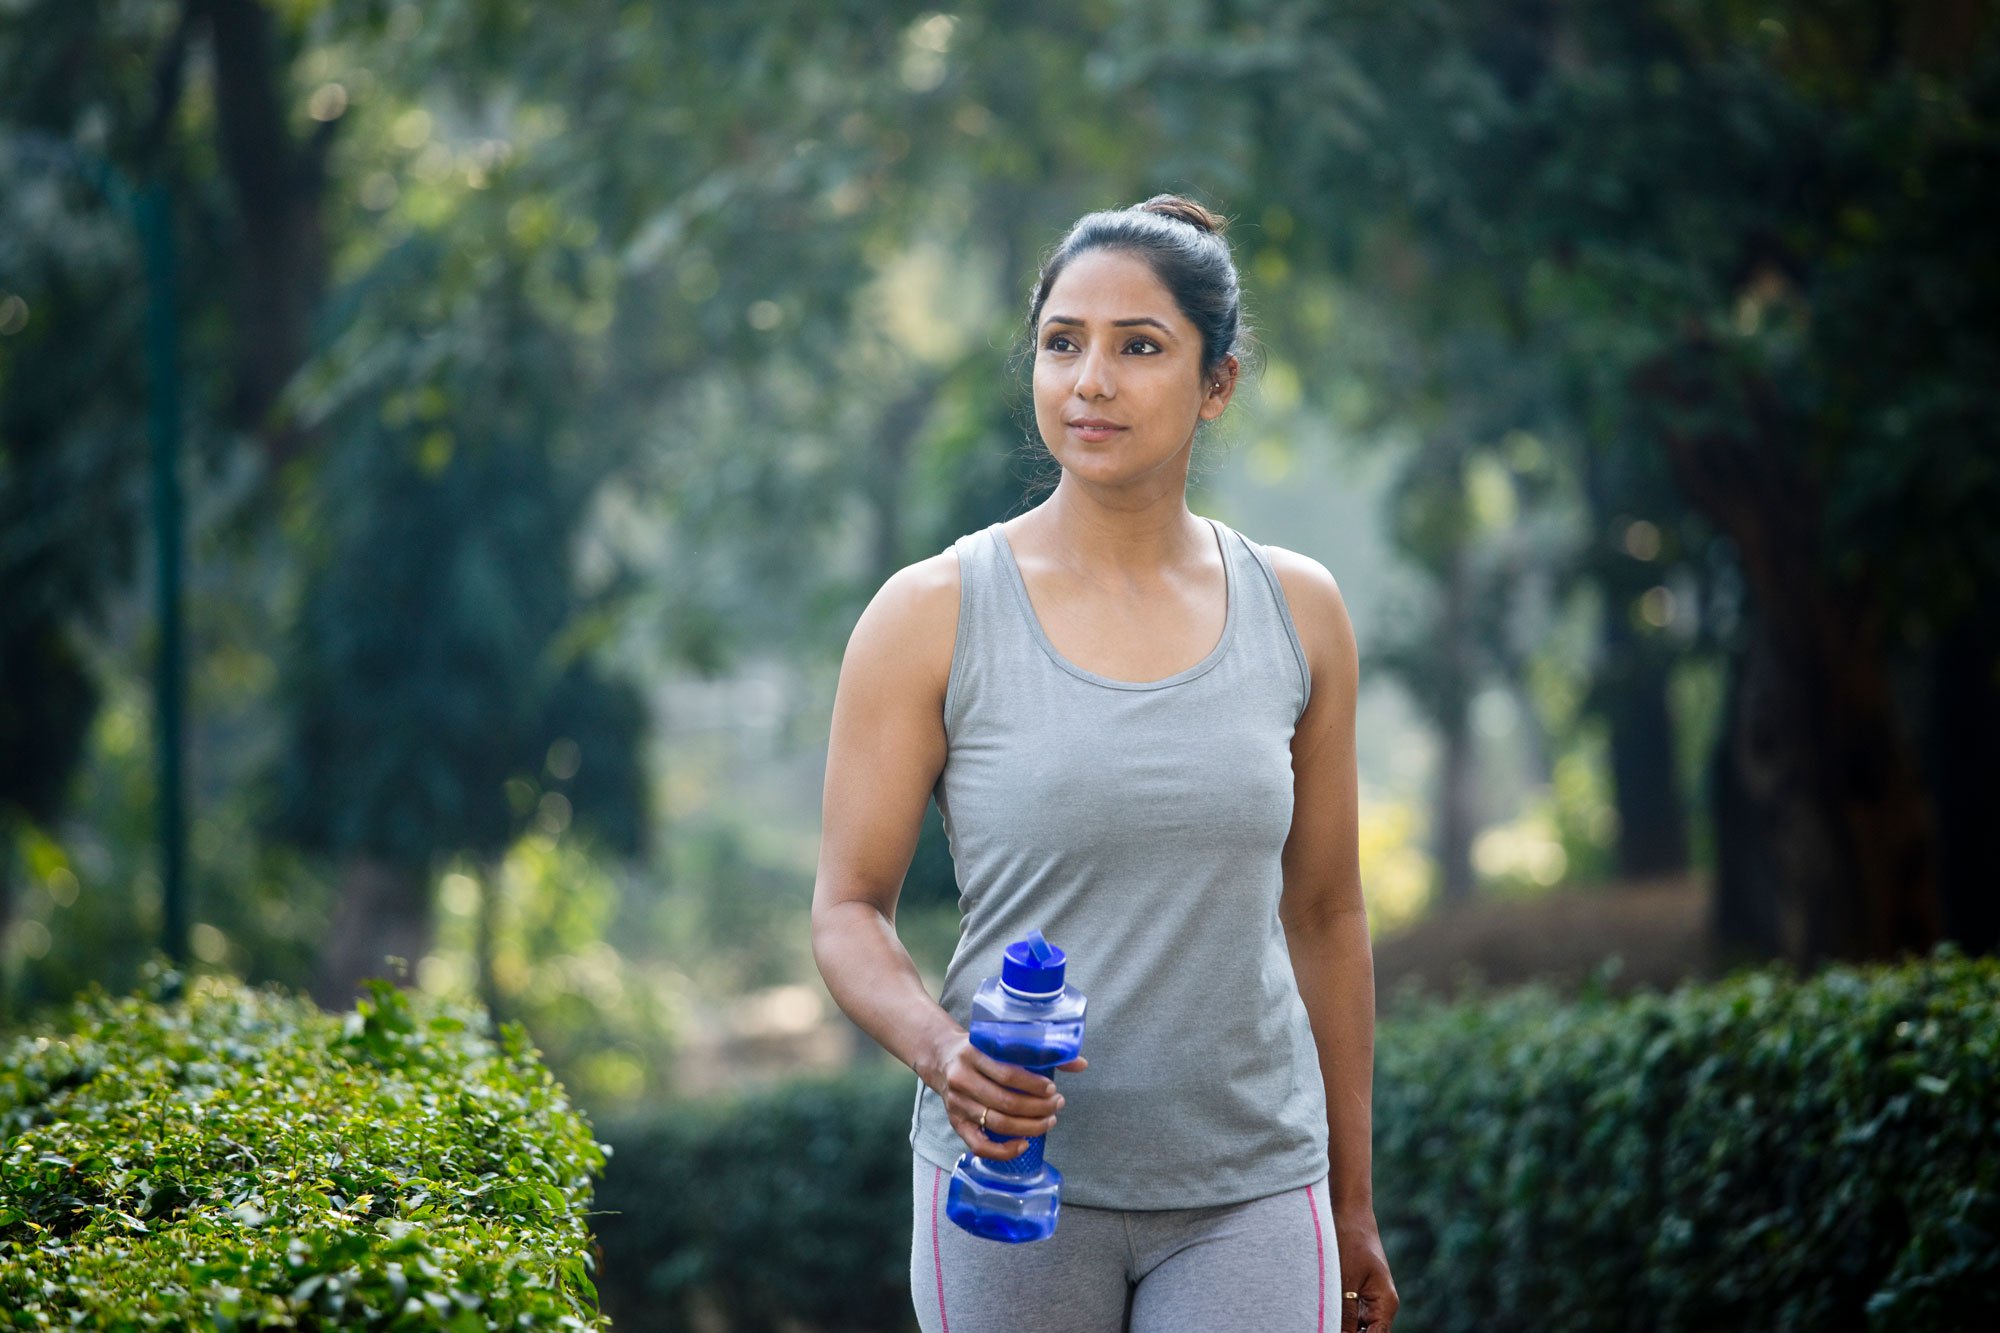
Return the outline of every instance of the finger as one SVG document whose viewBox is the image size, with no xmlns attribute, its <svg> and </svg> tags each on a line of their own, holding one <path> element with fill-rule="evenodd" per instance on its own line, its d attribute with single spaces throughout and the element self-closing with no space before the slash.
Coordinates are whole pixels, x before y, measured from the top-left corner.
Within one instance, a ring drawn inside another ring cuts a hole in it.
<svg viewBox="0 0 2000 1333">
<path fill-rule="evenodd" d="M 1087 1068 L 1089 1063 L 1087 1059 L 1080 1056 L 1056 1067 L 1061 1071 L 1070 1072 L 1080 1071 Z"/>
<path fill-rule="evenodd" d="M 1053 1114 L 1043 1117 L 1018 1117 L 995 1110 L 988 1114 L 986 1128 L 993 1133 L 1021 1137 L 1032 1137 L 1046 1134 L 1056 1125 L 1057 1117 Z"/>
<path fill-rule="evenodd" d="M 1027 1150 L 1027 1141 L 1024 1137 L 995 1142 L 980 1129 L 977 1116 L 966 1118 L 954 1116 L 949 1120 L 972 1155 L 995 1160 L 1010 1160 Z"/>
<path fill-rule="evenodd" d="M 995 1083 L 1039 1099 L 1048 1099 L 1056 1096 L 1056 1086 L 1053 1080 L 1046 1076 L 1019 1066 L 996 1060 L 975 1050 L 975 1063 L 980 1072 Z"/>
<path fill-rule="evenodd" d="M 967 1143 L 968 1147 L 980 1151 L 980 1155 L 994 1155 L 986 1151 L 993 1143 L 986 1131 L 990 1130 L 993 1135 L 1004 1135 L 1012 1132 L 1002 1127 L 1014 1120 L 1002 1111 L 968 1096 L 952 1092 L 945 1100 L 948 1121 Z M 1017 1146 L 1010 1142 L 1007 1146 L 1009 1151 L 1000 1155 L 1009 1155 L 1024 1150 L 1024 1144 Z"/>
<path fill-rule="evenodd" d="M 947 1085 L 969 1109 L 969 1113 L 975 1118 L 982 1107 L 1021 1119 L 1038 1119 L 1054 1115 L 1064 1102 L 1059 1093 L 1053 1093 L 1053 1084 L 1040 1080 L 1043 1085 L 1051 1089 L 1051 1095 L 1031 1095 L 1024 1091 L 1018 1091 L 988 1076 L 976 1068 L 959 1067 L 947 1074 Z M 1031 1080 L 1040 1076 L 1028 1075 Z"/>
<path fill-rule="evenodd" d="M 1057 1118 L 1053 1111 L 1046 1115 L 1014 1115 L 1000 1107 L 971 1098 L 958 1097 L 947 1101 L 948 1117 L 966 1124 L 968 1132 L 983 1139 L 982 1129 L 1001 1136 L 1030 1137 L 1046 1134 L 1055 1124 Z"/>
</svg>

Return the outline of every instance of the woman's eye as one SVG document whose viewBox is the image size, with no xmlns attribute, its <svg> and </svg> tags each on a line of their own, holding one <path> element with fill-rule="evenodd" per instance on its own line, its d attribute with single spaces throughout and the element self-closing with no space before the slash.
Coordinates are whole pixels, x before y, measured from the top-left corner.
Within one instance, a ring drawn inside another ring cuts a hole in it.
<svg viewBox="0 0 2000 1333">
<path fill-rule="evenodd" d="M 1135 338 L 1126 345 L 1126 351 L 1136 351 L 1146 354 L 1155 354 L 1161 350 L 1157 342 L 1149 338 Z M 1067 335 L 1057 334 L 1051 336 L 1044 345 L 1047 350 L 1056 351 L 1068 351 L 1075 350 L 1075 344 Z"/>
</svg>

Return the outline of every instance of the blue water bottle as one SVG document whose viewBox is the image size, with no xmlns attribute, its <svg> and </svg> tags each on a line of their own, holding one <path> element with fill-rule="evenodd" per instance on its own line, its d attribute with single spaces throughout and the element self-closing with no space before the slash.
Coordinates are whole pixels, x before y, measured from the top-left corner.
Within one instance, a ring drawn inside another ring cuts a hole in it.
<svg viewBox="0 0 2000 1333">
<path fill-rule="evenodd" d="M 985 978 L 973 999 L 969 1038 L 975 1047 L 995 1059 L 1052 1077 L 1054 1068 L 1076 1057 L 1082 1045 L 1086 996 L 1065 985 L 1065 954 L 1036 931 L 1004 949 L 1001 976 Z M 1043 1159 L 1044 1136 L 1033 1136 L 1022 1154 L 1003 1162 L 963 1153 L 954 1168 L 946 1206 L 947 1216 L 967 1232 L 1011 1244 L 1045 1239 L 1056 1230 L 1062 1174 Z M 1007 1142 L 1013 1137 L 985 1131 L 993 1142 Z"/>
</svg>

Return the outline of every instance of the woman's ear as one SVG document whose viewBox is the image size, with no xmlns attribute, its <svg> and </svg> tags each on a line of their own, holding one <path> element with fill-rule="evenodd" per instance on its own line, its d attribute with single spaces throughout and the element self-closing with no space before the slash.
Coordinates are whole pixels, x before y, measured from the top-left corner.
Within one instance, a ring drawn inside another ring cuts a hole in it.
<svg viewBox="0 0 2000 1333">
<path fill-rule="evenodd" d="M 1208 378 L 1205 396 L 1199 412 L 1200 419 L 1212 420 L 1219 416 L 1227 405 L 1237 384 L 1240 371 L 1240 363 L 1236 355 L 1228 355 Z"/>
</svg>

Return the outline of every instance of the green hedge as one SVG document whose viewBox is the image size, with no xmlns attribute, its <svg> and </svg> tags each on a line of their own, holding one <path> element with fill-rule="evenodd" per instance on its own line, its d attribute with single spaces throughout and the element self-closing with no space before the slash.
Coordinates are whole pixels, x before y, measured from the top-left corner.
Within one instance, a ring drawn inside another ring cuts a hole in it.
<svg viewBox="0 0 2000 1333">
<path fill-rule="evenodd" d="M 1900 1333 L 2000 1325 L 2000 962 L 1945 951 L 1902 968 L 1835 968 L 1802 983 L 1768 970 L 1667 994 L 1566 999 L 1540 986 L 1451 1004 L 1400 998 L 1379 1024 L 1375 1122 L 1377 1214 L 1405 1304 L 1399 1333 L 1892 1329 Z M 619 1151 L 601 1194 L 605 1309 L 646 1328 L 829 1329 L 909 1328 L 906 1118 L 914 1085 L 906 1074 L 807 1086 L 604 1131 Z"/>
<path fill-rule="evenodd" d="M 1406 1333 L 1468 1330 L 1957 1329 L 2000 1326 L 2000 962 L 1965 959 L 1947 947 L 1925 962 L 1896 967 L 1834 968 L 1802 983 L 1775 972 L 1749 972 L 1703 988 L 1567 1003 L 1539 987 L 1464 1004 L 1417 1004 L 1379 1034 L 1375 1120 L 1377 1216 L 1410 1315 Z"/>
<path fill-rule="evenodd" d="M 518 1025 L 502 1025 L 497 1043 L 479 1034 L 484 1011 L 436 1006 L 378 979 L 352 1014 L 323 1014 L 306 1001 L 216 978 L 198 978 L 179 999 L 180 977 L 155 964 L 141 996 L 112 998 L 94 987 L 59 1017 L 0 1045 L 0 1327 L 493 1329 L 599 1327 L 585 1209 L 605 1155 Z"/>
</svg>

